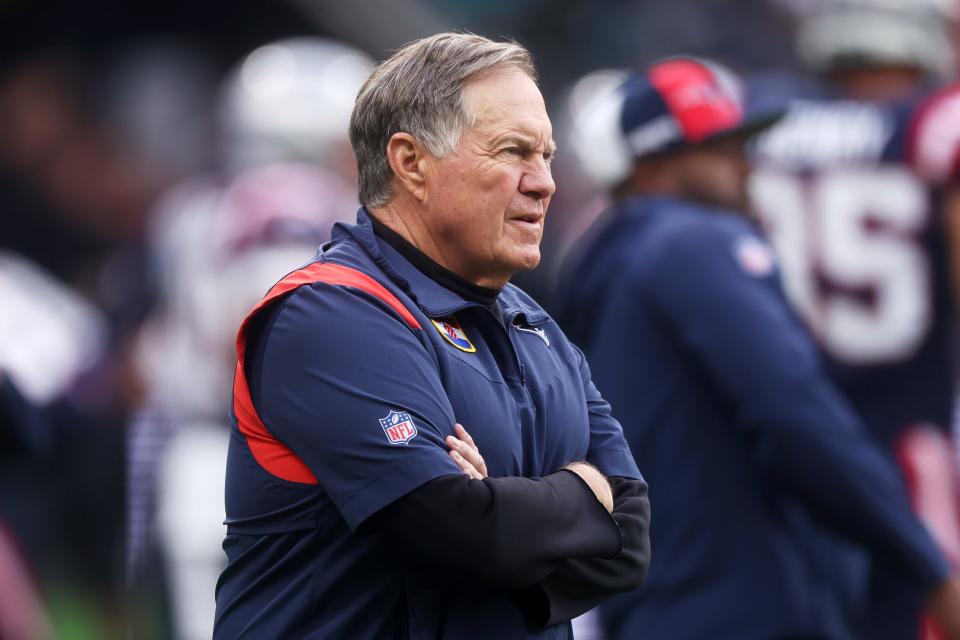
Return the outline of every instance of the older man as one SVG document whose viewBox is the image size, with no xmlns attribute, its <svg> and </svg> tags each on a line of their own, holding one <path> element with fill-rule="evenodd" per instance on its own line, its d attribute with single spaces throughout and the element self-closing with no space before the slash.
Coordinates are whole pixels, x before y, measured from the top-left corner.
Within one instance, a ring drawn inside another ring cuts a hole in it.
<svg viewBox="0 0 960 640">
<path fill-rule="evenodd" d="M 554 187 L 550 172 L 552 133 L 529 54 L 520 46 L 470 35 L 442 34 L 407 45 L 379 67 L 359 92 L 350 127 L 359 167 L 361 208 L 356 225 L 339 225 L 314 262 L 278 282 L 246 320 L 239 333 L 232 436 L 227 469 L 227 565 L 218 586 L 216 637 L 431 638 L 569 638 L 569 619 L 616 592 L 638 586 L 649 559 L 647 490 L 608 405 L 596 391 L 582 355 L 535 302 L 507 282 L 515 272 L 537 266 L 544 218 Z"/>
</svg>

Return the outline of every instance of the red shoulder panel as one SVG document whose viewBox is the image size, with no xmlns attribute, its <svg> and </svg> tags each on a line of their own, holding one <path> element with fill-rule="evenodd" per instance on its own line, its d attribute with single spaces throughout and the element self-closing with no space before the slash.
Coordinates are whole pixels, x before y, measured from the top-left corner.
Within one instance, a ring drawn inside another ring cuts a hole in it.
<svg viewBox="0 0 960 640">
<path fill-rule="evenodd" d="M 406 306 L 381 284 L 371 277 L 357 270 L 337 264 L 313 263 L 304 268 L 290 273 L 274 286 L 244 320 L 238 332 L 236 345 L 238 358 L 235 371 L 233 393 L 233 406 L 239 429 L 244 436 L 254 457 L 263 468 L 275 476 L 288 481 L 316 485 L 317 479 L 300 457 L 271 434 L 257 414 L 253 404 L 243 366 L 246 346 L 246 331 L 252 318 L 277 299 L 292 292 L 301 286 L 319 282 L 356 288 L 380 299 L 400 315 L 409 326 L 416 328 L 422 327 Z"/>
</svg>

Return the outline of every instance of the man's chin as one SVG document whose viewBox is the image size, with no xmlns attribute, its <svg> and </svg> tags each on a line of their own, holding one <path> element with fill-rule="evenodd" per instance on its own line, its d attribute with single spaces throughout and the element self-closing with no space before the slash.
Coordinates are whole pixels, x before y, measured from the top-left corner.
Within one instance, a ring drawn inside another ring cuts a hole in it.
<svg viewBox="0 0 960 640">
<path fill-rule="evenodd" d="M 535 247 L 526 247 L 512 251 L 506 254 L 500 254 L 500 259 L 496 261 L 494 265 L 490 265 L 500 272 L 507 280 L 517 273 L 531 270 L 537 267 L 541 260 L 541 256 L 538 245 Z"/>
<path fill-rule="evenodd" d="M 538 248 L 536 251 L 528 254 L 518 256 L 516 263 L 517 267 L 516 271 L 528 271 L 537 267 L 541 260 L 541 255 Z"/>
</svg>

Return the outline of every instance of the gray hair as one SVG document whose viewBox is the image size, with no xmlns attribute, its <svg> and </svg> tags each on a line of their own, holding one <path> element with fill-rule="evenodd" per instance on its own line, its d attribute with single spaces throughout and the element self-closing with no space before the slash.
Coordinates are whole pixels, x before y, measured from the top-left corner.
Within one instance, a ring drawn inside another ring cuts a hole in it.
<svg viewBox="0 0 960 640">
<path fill-rule="evenodd" d="M 536 81 L 536 73 L 530 53 L 515 42 L 496 42 L 474 34 L 441 33 L 406 45 L 377 67 L 360 90 L 351 117 L 349 134 L 359 169 L 359 201 L 366 206 L 380 206 L 392 198 L 392 172 L 386 156 L 387 143 L 395 133 L 406 132 L 418 139 L 435 157 L 442 157 L 456 150 L 461 134 L 473 124 L 473 118 L 463 101 L 463 88 L 480 74 L 497 69 L 513 67 L 520 70 Z"/>
</svg>

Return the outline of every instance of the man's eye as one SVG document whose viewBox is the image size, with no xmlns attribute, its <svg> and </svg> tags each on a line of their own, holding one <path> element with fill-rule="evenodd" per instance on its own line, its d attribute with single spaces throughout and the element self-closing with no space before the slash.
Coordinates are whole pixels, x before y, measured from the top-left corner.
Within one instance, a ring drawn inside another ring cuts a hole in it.
<svg viewBox="0 0 960 640">
<path fill-rule="evenodd" d="M 508 155 L 519 156 L 523 156 L 523 150 L 518 147 L 507 147 L 502 150 L 502 152 Z"/>
</svg>

